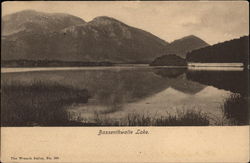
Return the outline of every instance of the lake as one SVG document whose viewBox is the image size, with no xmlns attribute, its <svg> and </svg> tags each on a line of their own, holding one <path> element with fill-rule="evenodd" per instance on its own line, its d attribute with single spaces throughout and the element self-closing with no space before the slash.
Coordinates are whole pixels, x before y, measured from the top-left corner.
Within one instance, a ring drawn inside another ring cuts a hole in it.
<svg viewBox="0 0 250 163">
<path fill-rule="evenodd" d="M 172 68 L 156 68 L 145 66 L 116 66 L 112 67 L 92 67 L 70 68 L 46 68 L 34 69 L 30 68 L 2 69 L 1 85 L 3 89 L 2 95 L 2 126 L 121 126 L 173 126 L 238 125 L 248 125 L 248 114 L 247 103 L 248 99 L 247 84 L 247 72 L 242 70 L 207 71 L 203 69 L 198 71 L 180 68 L 176 69 Z"/>
</svg>

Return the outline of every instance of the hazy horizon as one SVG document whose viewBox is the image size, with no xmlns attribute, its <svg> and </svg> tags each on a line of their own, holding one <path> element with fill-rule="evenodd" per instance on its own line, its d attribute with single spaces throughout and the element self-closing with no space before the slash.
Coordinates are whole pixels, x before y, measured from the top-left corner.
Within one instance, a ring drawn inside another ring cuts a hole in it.
<svg viewBox="0 0 250 163">
<path fill-rule="evenodd" d="M 210 44 L 214 44 L 246 35 L 249 35 L 249 12 L 248 3 L 243 1 L 238 1 L 232 2 L 228 1 L 224 2 L 169 2 L 166 1 L 162 2 L 145 2 L 139 1 L 133 2 L 129 1 L 125 2 L 118 1 L 114 2 L 103 1 L 67 2 L 36 2 L 4 2 L 2 5 L 2 14 L 3 16 L 24 10 L 34 10 L 42 12 L 55 13 L 65 13 L 80 17 L 85 21 L 90 21 L 94 18 L 100 16 L 109 16 L 123 22 L 128 25 L 145 30 L 168 42 L 171 42 L 177 39 L 190 35 L 195 35 Z"/>
</svg>

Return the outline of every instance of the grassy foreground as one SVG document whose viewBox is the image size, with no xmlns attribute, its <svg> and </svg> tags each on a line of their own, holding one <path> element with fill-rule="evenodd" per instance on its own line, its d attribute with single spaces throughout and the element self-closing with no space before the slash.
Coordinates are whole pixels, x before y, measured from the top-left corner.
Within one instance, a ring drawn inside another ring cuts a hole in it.
<svg viewBox="0 0 250 163">
<path fill-rule="evenodd" d="M 180 111 L 175 115 L 162 116 L 158 117 L 154 117 L 147 115 L 135 113 L 131 113 L 126 116 L 123 118 L 117 119 L 113 119 L 106 116 L 99 115 L 98 113 L 95 114 L 95 118 L 93 122 L 92 120 L 92 125 L 95 126 L 208 126 L 209 124 L 209 118 L 206 114 L 199 111 L 193 110 L 188 110 L 184 111 Z M 77 119 L 83 122 L 88 122 L 78 117 Z"/>
<path fill-rule="evenodd" d="M 87 103 L 89 96 L 88 91 L 84 89 L 83 90 L 79 90 L 69 86 L 60 85 L 56 83 L 46 83 L 39 81 L 34 81 L 33 83 L 25 85 L 17 82 L 11 83 L 2 83 L 1 88 L 2 89 L 1 96 L 1 125 L 4 126 L 52 126 L 79 125 L 79 122 L 69 121 L 70 117 L 69 113 L 65 109 L 65 107 L 73 104 L 74 103 Z"/>
</svg>

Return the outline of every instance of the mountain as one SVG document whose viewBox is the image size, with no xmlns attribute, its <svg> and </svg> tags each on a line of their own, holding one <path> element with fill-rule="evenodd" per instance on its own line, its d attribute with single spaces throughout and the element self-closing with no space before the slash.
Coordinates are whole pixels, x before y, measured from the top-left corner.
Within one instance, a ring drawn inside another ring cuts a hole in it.
<svg viewBox="0 0 250 163">
<path fill-rule="evenodd" d="M 173 54 L 177 54 L 179 56 L 183 58 L 185 58 L 187 53 L 193 50 L 201 48 L 208 46 L 210 45 L 201 39 L 193 35 L 190 35 L 174 41 L 170 43 L 170 46 L 168 48 L 168 52 Z"/>
<path fill-rule="evenodd" d="M 169 44 L 165 41 L 148 32 L 127 25 L 119 21 L 109 17 L 98 17 L 87 23 L 81 19 L 77 17 L 65 14 L 51 14 L 33 11 L 28 10 L 9 15 L 3 17 L 2 51 L 2 60 L 17 60 L 21 59 L 25 60 L 53 60 L 74 61 L 97 62 L 104 61 L 122 63 L 134 62 L 139 63 L 149 63 L 155 59 L 155 58 L 164 54 Z"/>
<path fill-rule="evenodd" d="M 170 54 L 168 55 L 164 55 L 155 59 L 151 64 L 150 62 L 150 66 L 187 66 L 187 64 L 186 60 L 174 54 Z"/>
<path fill-rule="evenodd" d="M 83 25 L 77 26 L 73 26 L 65 29 L 59 32 L 52 37 L 53 42 L 60 39 L 60 43 L 53 47 L 60 47 L 56 49 L 58 55 L 66 57 L 63 59 L 71 59 L 66 56 L 68 54 L 74 55 L 76 59 L 87 61 L 99 61 L 122 62 L 149 62 L 158 56 L 163 55 L 168 44 L 168 43 L 151 34 L 147 32 L 127 25 L 119 21 L 109 17 L 98 17 Z"/>
<path fill-rule="evenodd" d="M 211 63 L 228 63 L 239 62 L 244 63 L 245 66 L 249 65 L 248 64 L 249 58 L 249 36 L 245 36 L 240 38 L 227 41 L 210 46 L 195 50 L 187 54 L 187 58 L 188 62 Z"/>
<path fill-rule="evenodd" d="M 207 44 L 196 36 L 189 36 L 175 41 L 170 44 L 163 40 L 146 31 L 127 25 L 120 21 L 110 17 L 104 16 L 94 18 L 91 22 L 86 22 L 80 18 L 72 15 L 61 13 L 49 13 L 39 12 L 32 10 L 26 10 L 4 16 L 2 19 L 2 45 L 1 54 L 2 60 L 20 60 L 35 61 L 39 62 L 45 60 L 63 61 L 98 62 L 129 63 L 151 63 L 155 58 L 169 54 L 175 54 L 184 58 L 187 52 L 202 47 L 207 46 Z"/>
<path fill-rule="evenodd" d="M 86 22 L 80 18 L 68 14 L 60 13 L 49 13 L 39 12 L 32 10 L 25 10 L 20 12 L 19 12 L 9 15 L 4 16 L 2 20 L 2 34 L 3 36 L 7 36 L 13 34 L 23 32 L 42 32 L 46 33 L 60 30 L 70 26 L 76 25 L 83 24 Z"/>
</svg>

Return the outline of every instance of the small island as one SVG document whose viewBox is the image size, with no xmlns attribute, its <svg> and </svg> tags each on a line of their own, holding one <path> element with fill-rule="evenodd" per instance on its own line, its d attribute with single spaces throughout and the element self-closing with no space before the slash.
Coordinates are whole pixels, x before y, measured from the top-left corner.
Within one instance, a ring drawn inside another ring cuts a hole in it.
<svg viewBox="0 0 250 163">
<path fill-rule="evenodd" d="M 187 64 L 186 60 L 174 54 L 170 54 L 168 55 L 164 55 L 155 59 L 151 64 L 150 62 L 150 66 L 179 66 L 177 67 L 181 66 L 182 68 L 182 66 L 186 67 L 187 65 Z"/>
</svg>

